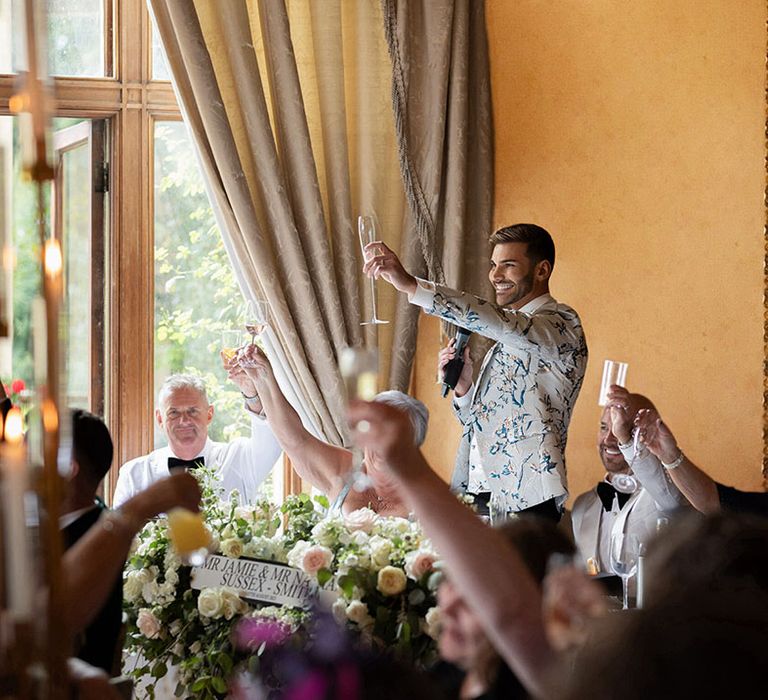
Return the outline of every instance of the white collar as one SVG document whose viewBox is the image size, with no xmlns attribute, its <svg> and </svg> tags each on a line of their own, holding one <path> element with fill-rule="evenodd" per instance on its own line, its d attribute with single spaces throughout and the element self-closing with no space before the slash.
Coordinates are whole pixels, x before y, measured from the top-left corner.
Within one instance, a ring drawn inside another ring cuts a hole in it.
<svg viewBox="0 0 768 700">
<path fill-rule="evenodd" d="M 94 503 L 94 504 L 60 516 L 59 519 L 59 529 L 62 530 L 69 526 L 77 520 L 83 515 L 98 507 L 98 505 Z"/>
<path fill-rule="evenodd" d="M 533 299 L 523 306 L 517 311 L 529 314 L 533 313 L 550 301 L 554 301 L 553 297 L 547 292 Z"/>
</svg>

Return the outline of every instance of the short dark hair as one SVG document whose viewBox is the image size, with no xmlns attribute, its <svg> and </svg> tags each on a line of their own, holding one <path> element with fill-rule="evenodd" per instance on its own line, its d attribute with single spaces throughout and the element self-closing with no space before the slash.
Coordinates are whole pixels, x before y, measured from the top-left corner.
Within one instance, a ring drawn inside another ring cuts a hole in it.
<svg viewBox="0 0 768 700">
<path fill-rule="evenodd" d="M 107 427 L 103 421 L 97 416 L 81 409 L 73 409 L 72 414 L 72 456 L 79 466 L 82 474 L 95 484 L 99 483 L 105 476 L 109 470 L 113 457 L 113 443 Z"/>
<path fill-rule="evenodd" d="M 549 520 L 534 516 L 515 518 L 505 522 L 497 529 L 516 549 L 538 585 L 541 586 L 546 575 L 549 559 L 554 554 L 561 554 L 571 557 L 575 554 L 575 546 L 559 527 Z"/>
<path fill-rule="evenodd" d="M 489 238 L 489 242 L 494 246 L 498 244 L 518 242 L 527 244 L 526 255 L 535 264 L 543 260 L 547 260 L 553 269 L 555 262 L 555 248 L 553 240 L 548 231 L 538 225 L 526 223 L 520 223 L 497 229 Z"/>
</svg>

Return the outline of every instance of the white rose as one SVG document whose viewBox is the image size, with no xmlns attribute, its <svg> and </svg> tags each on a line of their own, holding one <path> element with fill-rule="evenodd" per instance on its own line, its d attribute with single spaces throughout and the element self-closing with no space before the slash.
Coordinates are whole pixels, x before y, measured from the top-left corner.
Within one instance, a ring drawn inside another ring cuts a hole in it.
<svg viewBox="0 0 768 700">
<path fill-rule="evenodd" d="M 391 596 L 397 595 L 406 589 L 407 578 L 403 570 L 397 567 L 390 566 L 386 566 L 378 572 L 377 583 L 377 589 L 384 595 Z"/>
<path fill-rule="evenodd" d="M 433 639 L 437 639 L 440 632 L 440 624 L 441 622 L 440 611 L 438 607 L 431 607 L 427 612 L 424 619 L 424 630 L 428 636 L 429 636 Z"/>
<path fill-rule="evenodd" d="M 344 517 L 344 521 L 347 528 L 352 532 L 361 531 L 370 534 L 379 516 L 370 508 L 365 507 L 353 511 Z"/>
<path fill-rule="evenodd" d="M 182 624 L 180 620 L 174 620 L 169 626 L 169 632 L 172 637 L 177 637 L 181 630 Z"/>
<path fill-rule="evenodd" d="M 314 526 L 311 533 L 315 541 L 319 544 L 326 547 L 334 544 L 339 534 L 340 527 L 342 523 L 339 518 L 330 518 L 321 521 Z"/>
<path fill-rule="evenodd" d="M 348 619 L 362 627 L 367 627 L 373 624 L 374 620 L 370 615 L 366 604 L 359 600 L 352 600 L 346 608 L 345 612 Z"/>
<path fill-rule="evenodd" d="M 224 540 L 233 537 L 235 533 L 234 529 L 231 524 L 227 524 L 221 532 L 221 538 Z"/>
<path fill-rule="evenodd" d="M 299 540 L 287 554 L 287 561 L 290 566 L 296 568 L 301 568 L 301 563 L 305 552 L 310 546 L 308 542 L 301 540 Z"/>
<path fill-rule="evenodd" d="M 237 506 L 234 511 L 234 519 L 242 519 L 250 523 L 252 523 L 254 519 L 254 511 L 251 507 L 245 506 Z"/>
<path fill-rule="evenodd" d="M 166 552 L 164 559 L 164 563 L 166 571 L 171 570 L 177 570 L 181 564 L 181 560 L 179 556 L 173 548 L 169 548 Z"/>
<path fill-rule="evenodd" d="M 222 611 L 225 619 L 230 620 L 237 614 L 244 612 L 244 605 L 242 601 L 235 590 L 230 588 L 221 588 Z"/>
<path fill-rule="evenodd" d="M 337 623 L 342 624 L 346 621 L 347 617 L 346 613 L 347 605 L 346 601 L 342 597 L 338 597 L 331 606 L 331 610 L 334 618 Z"/>
<path fill-rule="evenodd" d="M 156 567 L 151 567 L 142 569 L 137 572 L 137 578 L 141 581 L 142 585 L 151 581 L 154 580 Z"/>
<path fill-rule="evenodd" d="M 238 538 L 229 538 L 222 541 L 220 545 L 220 551 L 226 556 L 232 558 L 240 558 L 243 554 L 243 544 Z"/>
<path fill-rule="evenodd" d="M 379 536 L 375 536 L 370 539 L 371 562 L 375 569 L 380 569 L 389 564 L 390 560 L 390 556 L 393 547 L 392 542 Z"/>
<path fill-rule="evenodd" d="M 205 618 L 217 618 L 221 617 L 223 610 L 223 603 L 220 591 L 215 588 L 201 590 L 197 603 L 198 610 L 201 616 Z"/>
<path fill-rule="evenodd" d="M 150 610 L 143 608 L 145 609 L 140 609 L 137 619 L 137 627 L 142 634 L 149 639 L 159 638 L 162 628 L 160 621 L 157 618 Z"/>
<path fill-rule="evenodd" d="M 134 602 L 141 596 L 142 590 L 144 584 L 139 577 L 139 571 L 130 571 L 127 575 L 124 581 L 123 588 L 123 595 L 126 601 L 130 603 Z"/>
<path fill-rule="evenodd" d="M 351 542 L 356 545 L 360 546 L 364 546 L 368 544 L 369 536 L 365 531 L 359 530 L 352 533 L 351 538 Z"/>
<path fill-rule="evenodd" d="M 156 580 L 151 580 L 143 585 L 142 590 L 142 596 L 145 601 L 150 604 L 154 602 L 157 597 L 159 593 L 159 586 Z"/>
<path fill-rule="evenodd" d="M 423 575 L 431 570 L 437 560 L 437 556 L 432 551 L 418 550 L 413 552 L 409 552 L 405 557 L 405 571 L 408 576 L 415 580 L 419 580 Z"/>
<path fill-rule="evenodd" d="M 175 586 L 179 583 L 179 577 L 177 571 L 174 569 L 168 569 L 165 573 L 165 580 L 166 582 Z"/>
<path fill-rule="evenodd" d="M 301 567 L 304 572 L 311 575 L 315 575 L 321 569 L 329 567 L 333 559 L 333 554 L 331 550 L 326 547 L 319 545 L 314 545 L 306 549 L 301 561 Z"/>
<path fill-rule="evenodd" d="M 201 641 L 197 640 L 191 644 L 189 648 L 189 652 L 193 655 L 197 655 L 202 649 Z"/>
<path fill-rule="evenodd" d="M 184 652 L 184 645 L 180 642 L 176 642 L 172 648 L 172 653 L 180 659 L 183 659 L 185 655 Z"/>
</svg>

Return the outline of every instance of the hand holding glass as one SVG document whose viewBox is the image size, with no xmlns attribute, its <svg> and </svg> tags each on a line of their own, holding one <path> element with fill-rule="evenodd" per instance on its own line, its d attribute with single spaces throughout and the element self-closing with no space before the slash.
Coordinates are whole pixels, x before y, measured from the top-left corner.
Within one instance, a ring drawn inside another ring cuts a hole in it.
<svg viewBox="0 0 768 700">
<path fill-rule="evenodd" d="M 358 216 L 358 231 L 361 249 L 363 254 L 363 259 L 367 262 L 371 254 L 366 251 L 366 246 L 377 240 L 375 225 L 373 216 Z M 372 308 L 372 318 L 368 321 L 360 323 L 363 325 L 371 325 L 386 324 L 390 322 L 379 319 L 377 315 L 377 297 L 375 280 L 372 276 L 370 279 Z"/>
<path fill-rule="evenodd" d="M 203 566 L 209 553 L 212 540 L 211 535 L 204 523 L 202 514 L 198 512 L 193 512 L 183 508 L 173 508 L 167 515 L 170 540 L 185 565 L 194 566 Z"/>
<path fill-rule="evenodd" d="M 344 382 L 348 401 L 355 400 L 371 401 L 377 392 L 378 356 L 376 350 L 370 350 L 362 348 L 346 348 L 341 351 L 339 358 L 339 369 Z M 352 467 L 348 480 L 356 490 L 362 491 L 371 486 L 371 479 L 363 471 L 363 452 L 358 448 L 353 448 L 353 460 Z M 363 430 L 365 426 L 358 424 L 358 430 Z"/>
<path fill-rule="evenodd" d="M 222 331 L 221 350 L 227 362 L 232 362 L 238 350 L 242 344 L 242 331 L 238 330 L 227 330 Z"/>
<path fill-rule="evenodd" d="M 604 364 L 598 403 L 601 407 L 608 405 L 608 394 L 612 385 L 617 385 L 622 387 L 626 387 L 626 378 L 628 367 L 628 363 L 609 360 L 605 360 Z"/>
</svg>

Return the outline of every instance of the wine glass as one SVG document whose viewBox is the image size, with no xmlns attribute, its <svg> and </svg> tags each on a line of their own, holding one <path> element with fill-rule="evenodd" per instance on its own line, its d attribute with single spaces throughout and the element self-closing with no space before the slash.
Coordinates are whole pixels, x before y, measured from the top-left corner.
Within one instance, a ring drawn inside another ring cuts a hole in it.
<svg viewBox="0 0 768 700">
<path fill-rule="evenodd" d="M 371 243 L 377 240 L 374 218 L 374 216 L 358 216 L 358 231 L 361 248 L 365 262 L 370 258 L 374 253 L 366 251 L 366 246 Z M 361 325 L 376 325 L 389 323 L 389 321 L 379 319 L 377 315 L 377 296 L 375 279 L 370 277 L 372 308 L 372 318 L 368 321 L 362 322 Z"/>
<path fill-rule="evenodd" d="M 233 329 L 222 331 L 221 346 L 221 351 L 227 361 L 231 363 L 242 344 L 243 335 L 241 330 Z"/>
<path fill-rule="evenodd" d="M 211 550 L 212 537 L 204 522 L 202 512 L 193 512 L 183 508 L 174 508 L 168 512 L 167 517 L 170 539 L 183 564 L 190 566 L 202 566 Z"/>
<path fill-rule="evenodd" d="M 344 348 L 341 352 L 339 358 L 339 367 L 344 383 L 348 402 L 356 399 L 370 401 L 375 397 L 377 390 L 378 354 L 375 349 L 355 348 Z M 352 467 L 348 480 L 356 491 L 363 491 L 371 486 L 372 482 L 369 476 L 363 472 L 363 451 L 359 448 L 354 446 Z M 364 432 L 366 427 L 362 421 L 356 428 Z"/>
<path fill-rule="evenodd" d="M 598 403 L 599 407 L 608 405 L 608 393 L 612 385 L 617 385 L 622 387 L 626 387 L 626 376 L 628 368 L 628 363 L 609 360 L 605 360 L 604 364 Z"/>
<path fill-rule="evenodd" d="M 640 542 L 637 536 L 620 532 L 611 537 L 610 550 L 610 562 L 612 571 L 622 579 L 623 591 L 623 610 L 629 609 L 628 598 L 628 580 L 636 573 L 639 553 L 640 553 Z"/>
<path fill-rule="evenodd" d="M 492 491 L 488 501 L 490 523 L 492 527 L 497 527 L 515 516 L 508 504 L 507 500 L 504 494 Z"/>
<path fill-rule="evenodd" d="M 246 331 L 251 334 L 251 344 L 255 344 L 256 337 L 264 331 L 268 322 L 268 301 L 261 299 L 256 299 L 248 302 L 245 326 Z"/>
</svg>

